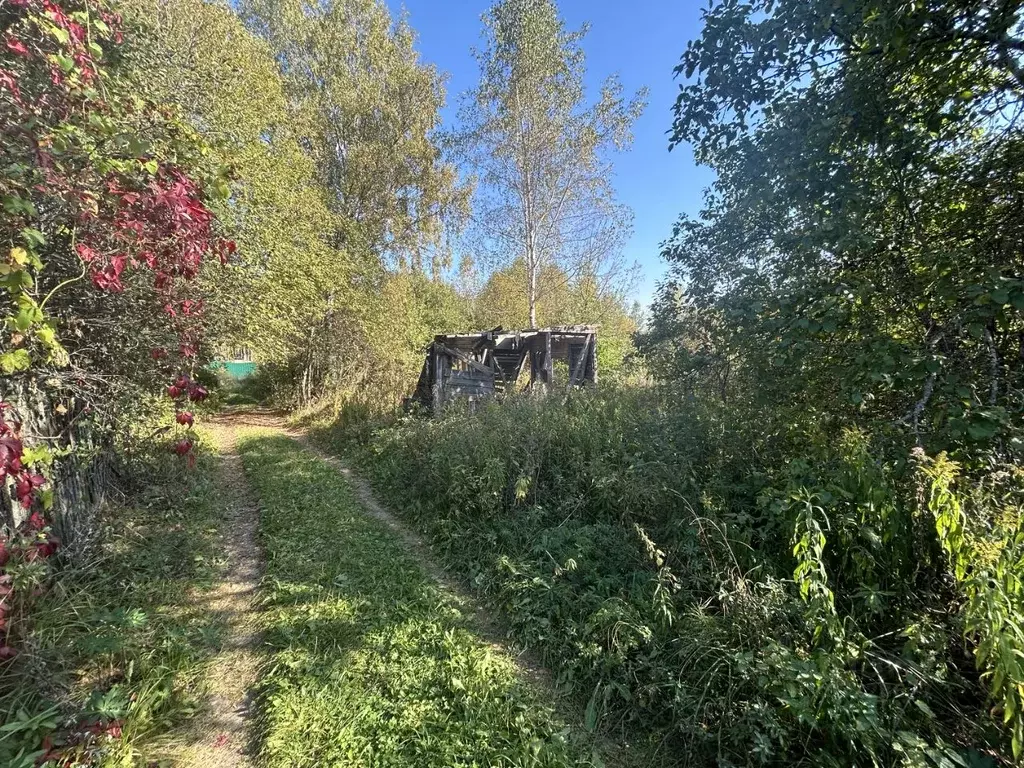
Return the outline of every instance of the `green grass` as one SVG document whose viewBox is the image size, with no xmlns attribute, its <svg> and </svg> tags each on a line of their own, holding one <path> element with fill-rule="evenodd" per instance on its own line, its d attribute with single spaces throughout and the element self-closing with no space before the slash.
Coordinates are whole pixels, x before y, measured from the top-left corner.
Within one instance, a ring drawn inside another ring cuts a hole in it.
<svg viewBox="0 0 1024 768">
<path fill-rule="evenodd" d="M 173 738 L 174 729 L 202 710 L 206 665 L 218 648 L 221 625 L 195 597 L 211 586 L 219 571 L 219 515 L 211 500 L 210 460 L 204 456 L 194 470 L 186 471 L 177 457 L 161 455 L 138 468 L 147 485 L 133 489 L 122 503 L 109 505 L 101 517 L 98 549 L 84 563 L 65 564 L 51 575 L 36 574 L 47 591 L 19 608 L 19 655 L 0 669 L 0 766 L 32 766 L 47 734 L 56 745 L 65 740 L 79 741 L 84 726 L 121 724 L 122 738 L 90 737 L 81 747 L 82 764 L 129 765 L 158 757 Z"/>
<path fill-rule="evenodd" d="M 517 678 L 515 664 L 474 635 L 456 600 L 442 592 L 386 526 L 362 512 L 343 476 L 287 438 L 256 433 L 246 436 L 240 445 L 245 467 L 262 500 L 261 532 L 267 560 L 263 603 L 265 640 L 271 650 L 261 687 L 259 724 L 263 759 L 268 766 L 337 766 L 425 768 L 601 765 L 585 744 L 590 740 L 562 723 L 544 696 Z"/>
</svg>

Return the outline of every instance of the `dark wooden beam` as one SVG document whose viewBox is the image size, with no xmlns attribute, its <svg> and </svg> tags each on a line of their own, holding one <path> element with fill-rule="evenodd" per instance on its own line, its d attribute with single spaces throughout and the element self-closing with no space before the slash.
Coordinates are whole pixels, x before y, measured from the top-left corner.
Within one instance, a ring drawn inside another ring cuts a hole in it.
<svg viewBox="0 0 1024 768">
<path fill-rule="evenodd" d="M 449 347 L 439 342 L 434 343 L 442 353 L 459 360 L 465 363 L 472 368 L 484 373 L 494 374 L 494 370 L 489 367 L 474 360 L 468 356 L 457 350 Z"/>
<path fill-rule="evenodd" d="M 567 386 L 567 390 L 571 390 L 583 376 L 584 371 L 589 361 L 589 356 L 590 348 L 593 342 L 593 334 L 587 335 L 587 337 L 575 361 L 570 360 L 570 364 L 572 371 L 569 382 Z"/>
</svg>

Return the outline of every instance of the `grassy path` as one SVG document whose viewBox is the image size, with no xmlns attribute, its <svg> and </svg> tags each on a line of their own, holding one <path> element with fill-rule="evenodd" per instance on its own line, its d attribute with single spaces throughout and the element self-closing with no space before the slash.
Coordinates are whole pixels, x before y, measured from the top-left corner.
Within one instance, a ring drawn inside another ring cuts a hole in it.
<svg viewBox="0 0 1024 768">
<path fill-rule="evenodd" d="M 260 530 L 267 565 L 260 604 L 261 623 L 269 655 L 259 687 L 257 729 L 261 744 L 258 762 L 270 766 L 345 766 L 375 768 L 415 766 L 421 768 L 603 765 L 592 752 L 590 736 L 562 722 L 543 687 L 532 684 L 510 658 L 474 632 L 470 610 L 430 574 L 404 540 L 385 521 L 371 514 L 337 469 L 282 434 L 263 432 L 244 432 L 238 444 L 246 472 L 261 501 Z"/>
</svg>

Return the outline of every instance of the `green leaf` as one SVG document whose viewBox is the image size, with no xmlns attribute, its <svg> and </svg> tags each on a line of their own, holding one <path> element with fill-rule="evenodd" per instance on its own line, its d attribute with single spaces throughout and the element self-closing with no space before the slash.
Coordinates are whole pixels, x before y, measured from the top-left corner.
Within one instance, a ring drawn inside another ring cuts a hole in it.
<svg viewBox="0 0 1024 768">
<path fill-rule="evenodd" d="M 53 57 L 64 72 L 69 73 L 75 69 L 75 63 L 73 59 L 60 54 L 54 54 Z"/>
<path fill-rule="evenodd" d="M 14 194 L 3 196 L 2 201 L 4 211 L 10 214 L 18 214 L 23 213 L 33 217 L 36 216 L 36 210 L 32 202 L 19 196 Z"/>
<path fill-rule="evenodd" d="M 220 199 L 225 200 L 229 198 L 231 194 L 231 190 L 229 184 L 223 179 L 218 179 L 214 182 L 213 189 L 216 197 Z"/>
<path fill-rule="evenodd" d="M 146 141 L 137 136 L 127 136 L 125 143 L 125 151 L 130 155 L 134 157 L 140 157 L 147 156 L 152 153 L 152 145 Z"/>
<path fill-rule="evenodd" d="M 25 332 L 32 326 L 35 321 L 36 315 L 30 308 L 21 308 L 15 315 L 8 319 L 8 323 L 16 330 L 21 332 Z"/>
<path fill-rule="evenodd" d="M 20 349 L 7 352 L 0 356 L 0 371 L 7 375 L 17 372 L 27 370 L 31 364 L 31 357 L 28 351 L 23 349 Z"/>
<path fill-rule="evenodd" d="M 63 45 L 67 45 L 70 41 L 70 35 L 68 31 L 55 25 L 49 25 L 48 30 L 51 35 L 60 43 Z"/>
<path fill-rule="evenodd" d="M 30 249 L 33 249 L 41 247 L 45 245 L 47 241 L 43 233 L 36 229 L 30 228 L 25 228 L 21 230 L 21 235 L 22 239 Z"/>
<path fill-rule="evenodd" d="M 935 714 L 928 705 L 927 703 L 919 699 L 915 699 L 914 704 L 918 709 L 928 717 L 932 719 L 935 719 Z"/>
<path fill-rule="evenodd" d="M 597 703 L 597 690 L 595 690 L 588 703 L 585 712 L 585 718 L 584 723 L 587 730 L 593 732 L 596 730 L 599 718 Z"/>
</svg>

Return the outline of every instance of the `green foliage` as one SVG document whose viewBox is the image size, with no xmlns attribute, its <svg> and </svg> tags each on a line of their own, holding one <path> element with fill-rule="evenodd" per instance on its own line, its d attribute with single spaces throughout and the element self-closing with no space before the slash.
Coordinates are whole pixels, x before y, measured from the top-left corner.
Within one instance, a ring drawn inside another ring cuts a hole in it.
<svg viewBox="0 0 1024 768">
<path fill-rule="evenodd" d="M 628 99 L 615 76 L 603 81 L 597 101 L 588 105 L 584 85 L 586 66 L 581 41 L 587 30 L 569 31 L 552 0 L 499 0 L 484 15 L 484 46 L 475 53 L 480 69 L 480 83 L 466 100 L 461 113 L 461 147 L 479 184 L 475 202 L 476 247 L 492 261 L 505 267 L 519 259 L 526 278 L 519 284 L 528 310 L 526 327 L 538 327 L 538 304 L 550 289 L 561 289 L 562 280 L 544 280 L 552 272 L 561 273 L 566 280 L 590 280 L 603 290 L 609 282 L 629 280 L 622 247 L 630 231 L 629 211 L 616 201 L 609 179 L 612 172 L 610 153 L 627 149 L 632 141 L 631 128 L 645 106 L 645 90 Z"/>
<path fill-rule="evenodd" d="M 215 267 L 206 271 L 203 286 L 211 345 L 248 346 L 260 362 L 284 360 L 304 342 L 307 328 L 322 316 L 331 300 L 350 303 L 357 292 L 347 287 L 348 277 L 360 268 L 353 255 L 338 248 L 332 234 L 341 223 L 328 207 L 329 194 L 318 180 L 314 158 L 303 148 L 304 133 L 288 99 L 287 87 L 271 47 L 248 31 L 230 7 L 201 0 L 124 0 L 122 4 L 140 44 L 133 46 L 128 62 L 136 76 L 163 100 L 177 105 L 206 140 L 209 154 L 229 174 L 218 181 L 231 196 L 218 207 L 219 218 L 238 244 L 239 251 L 226 268 Z"/>
<path fill-rule="evenodd" d="M 423 351 L 435 334 L 464 330 L 470 323 L 467 305 L 451 286 L 444 282 L 427 278 L 422 273 L 406 271 L 395 273 L 381 271 L 374 274 L 363 307 L 353 307 L 342 304 L 331 306 L 321 321 L 309 330 L 306 347 L 285 365 L 267 373 L 274 380 L 277 399 L 303 407 L 300 415 L 331 419 L 341 410 L 365 412 L 367 416 L 391 413 L 414 386 L 423 362 Z"/>
<path fill-rule="evenodd" d="M 398 267 L 434 267 L 434 272 L 448 265 L 443 243 L 447 227 L 457 225 L 466 212 L 466 192 L 457 181 L 455 169 L 441 158 L 435 135 L 445 97 L 442 78 L 433 66 L 421 64 L 414 48 L 415 35 L 403 17 L 395 23 L 382 0 L 329 0 L 312 5 L 298 0 L 247 0 L 239 5 L 249 27 L 268 42 L 280 66 L 294 109 L 293 117 L 333 209 L 345 222 L 330 233 L 334 244 Z"/>
<path fill-rule="evenodd" d="M 63 412 L 71 424 L 90 410 L 96 420 L 110 425 L 133 398 L 168 372 L 149 358 L 152 347 L 173 348 L 176 362 L 179 345 L 193 355 L 202 333 L 182 314 L 170 321 L 184 303 L 197 308 L 189 284 L 203 260 L 226 245 L 219 235 L 204 192 L 219 172 L 205 157 L 204 140 L 125 65 L 126 50 L 140 41 L 122 41 L 121 21 L 106 4 L 70 2 L 5 4 L 0 19 L 6 45 L 0 54 L 4 97 L 0 102 L 1 165 L 0 194 L 5 212 L 0 223 L 0 311 L 3 339 L 0 361 L 0 399 L 17 402 L 18 389 L 40 385 L 64 391 Z"/>
<path fill-rule="evenodd" d="M 530 686 L 518 680 L 514 664 L 473 634 L 461 604 L 438 587 L 385 524 L 367 516 L 340 473 L 284 437 L 247 434 L 241 445 L 244 464 L 261 497 L 261 528 L 267 561 L 263 607 L 264 637 L 271 654 L 259 696 L 262 761 L 269 766 L 417 766 L 444 768 L 455 766 L 565 766 L 602 765 L 588 758 L 580 740 Z"/>
<path fill-rule="evenodd" d="M 941 8 L 896 2 L 865 3 L 817 2 L 720 3 L 706 12 L 704 34 L 689 46 L 679 69 L 692 79 L 679 92 L 673 138 L 694 143 L 696 154 L 719 173 L 699 220 L 681 219 L 665 251 L 673 270 L 655 313 L 651 347 L 671 360 L 666 375 L 684 377 L 706 394 L 756 399 L 765 409 L 778 402 L 798 404 L 809 419 L 839 418 L 864 425 L 880 422 L 902 425 L 931 453 L 1000 447 L 1002 460 L 1020 450 L 1022 386 L 1018 341 L 1024 327 L 1023 263 L 1018 250 L 1005 246 L 1020 239 L 1021 132 L 1018 126 L 1020 29 L 1013 3 L 990 15 L 982 2 Z"/>
<path fill-rule="evenodd" d="M 934 517 L 938 537 L 955 577 L 965 593 L 965 631 L 975 640 L 977 665 L 990 686 L 990 694 L 1003 714 L 1003 722 L 1010 726 L 1012 755 L 1019 759 L 1024 753 L 1024 663 L 1024 587 L 1024 526 L 1021 519 L 1023 492 L 1019 468 L 1015 468 L 1005 477 L 994 478 L 994 487 L 977 489 L 984 502 L 1006 504 L 991 523 L 992 529 L 974 537 L 965 531 L 967 517 L 954 487 L 960 473 L 960 466 L 941 454 L 934 459 L 918 455 L 927 493 L 927 507 Z M 1009 494 L 1000 498 L 992 490 L 1006 492 L 1008 486 Z"/>
<path fill-rule="evenodd" d="M 677 71 L 686 76 L 676 106 L 673 142 L 687 141 L 718 174 L 699 219 L 681 218 L 664 250 L 673 270 L 660 295 L 643 346 L 658 377 L 751 437 L 751 466 L 775 478 L 760 495 L 768 524 L 802 511 L 796 552 L 809 615 L 825 623 L 815 642 L 831 663 L 870 665 L 891 631 L 915 647 L 910 674 L 935 690 L 960 690 L 959 705 L 987 687 L 992 716 L 972 715 L 978 736 L 948 731 L 961 746 L 984 744 L 1019 762 L 1022 752 L 1019 675 L 1024 646 L 1020 632 L 1020 474 L 1024 373 L 1019 350 L 1024 324 L 1022 274 L 1020 218 L 1022 42 L 1019 4 L 870 2 L 761 0 L 712 4 L 704 13 L 705 29 L 689 46 Z M 959 659 L 924 648 L 942 638 L 959 639 L 978 666 L 981 680 L 958 681 Z M 918 730 L 918 739 L 890 747 L 908 761 L 940 743 Z M 881 748 L 863 739 L 860 749 L 885 765 Z M 930 699 L 922 713 L 944 719 Z M 833 595 L 837 621 L 830 618 L 828 594 Z"/>
<path fill-rule="evenodd" d="M 858 431 L 798 430 L 786 410 L 770 418 L 693 402 L 673 391 L 605 389 L 566 401 L 527 397 L 431 421 L 405 419 L 353 442 L 342 427 L 321 437 L 356 456 L 397 511 L 428 534 L 439 557 L 506 612 L 516 637 L 542 654 L 564 684 L 583 698 L 592 725 L 631 727 L 660 748 L 666 765 L 992 765 L 981 754 L 1005 748 L 1000 723 L 984 703 L 984 687 L 1014 680 L 1013 656 L 984 655 L 979 679 L 959 638 L 963 632 L 995 648 L 1011 641 L 1020 614 L 1001 588 L 973 601 L 985 609 L 958 610 L 970 589 L 958 587 L 916 466 L 886 458 L 886 443 Z M 1001 520 L 1006 543 L 1019 537 L 1021 502 L 1006 468 L 990 475 L 999 489 L 967 500 L 975 520 Z M 969 537 L 1006 580 L 1020 554 L 1010 543 L 996 548 L 981 524 Z"/>
<path fill-rule="evenodd" d="M 96 556 L 85 564 L 65 565 L 47 579 L 37 572 L 36 593 L 25 612 L 7 619 L 24 622 L 19 628 L 25 638 L 23 652 L 4 664 L 0 692 L 0 764 L 31 767 L 47 748 L 79 743 L 78 757 L 89 764 L 117 766 L 151 757 L 167 748 L 167 733 L 201 710 L 206 664 L 216 650 L 222 619 L 204 609 L 201 594 L 211 585 L 220 568 L 219 515 L 212 503 L 208 458 L 202 457 L 196 468 L 186 474 L 180 460 L 161 451 L 159 458 L 138 455 L 130 477 L 145 477 L 146 483 L 131 487 L 124 502 L 110 505 L 101 521 Z M 77 754 L 70 747 L 64 756 Z"/>
</svg>

